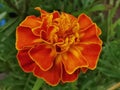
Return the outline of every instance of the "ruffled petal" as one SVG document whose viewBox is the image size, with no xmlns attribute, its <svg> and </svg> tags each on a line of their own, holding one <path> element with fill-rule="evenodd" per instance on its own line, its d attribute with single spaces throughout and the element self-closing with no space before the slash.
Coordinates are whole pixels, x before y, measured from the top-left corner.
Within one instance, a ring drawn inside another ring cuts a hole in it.
<svg viewBox="0 0 120 90">
<path fill-rule="evenodd" d="M 72 25 L 74 22 L 75 21 L 78 19 L 76 17 L 70 14 L 64 13 L 63 13 L 65 16 L 67 20 L 68 18 L 68 20 Z"/>
<path fill-rule="evenodd" d="M 71 48 L 69 51 L 63 54 L 62 55 L 62 61 L 64 65 L 65 69 L 67 73 L 71 74 L 77 70 L 79 68 L 83 67 L 87 67 L 88 65 L 88 64 L 85 58 L 84 58 L 79 50 L 80 49 L 75 48 Z"/>
<path fill-rule="evenodd" d="M 55 38 L 56 32 L 60 29 L 56 26 L 51 26 L 53 25 L 49 26 L 49 28 L 47 30 L 47 40 L 48 40 L 53 43 L 55 40 Z"/>
<path fill-rule="evenodd" d="M 33 27 L 32 31 L 35 36 L 40 36 L 41 28 L 41 26 L 38 27 L 34 28 Z"/>
<path fill-rule="evenodd" d="M 81 14 L 78 18 L 78 22 L 80 25 L 80 29 L 83 30 L 87 29 L 93 22 L 92 21 L 87 15 L 83 14 Z"/>
<path fill-rule="evenodd" d="M 41 26 L 42 23 L 40 18 L 39 18 L 35 16 L 27 16 L 25 20 L 20 24 L 20 26 L 27 27 L 32 28 L 30 29 L 35 28 Z"/>
<path fill-rule="evenodd" d="M 44 10 L 39 7 L 34 8 L 39 11 L 40 11 L 41 15 L 41 19 L 42 18 L 46 17 L 49 13 L 48 12 Z"/>
<path fill-rule="evenodd" d="M 51 13 L 46 12 L 46 11 L 41 9 L 40 7 L 36 7 L 35 9 L 39 11 L 40 11 L 41 15 L 42 23 L 42 28 L 41 29 L 46 31 L 48 27 L 48 25 L 51 25 L 53 20 L 53 14 Z"/>
<path fill-rule="evenodd" d="M 73 82 L 78 79 L 78 74 L 79 76 L 80 70 L 79 69 L 72 73 L 73 74 L 68 74 L 64 68 L 64 66 L 62 70 L 62 74 L 61 81 L 64 83 L 69 82 Z"/>
<path fill-rule="evenodd" d="M 93 43 L 96 44 L 102 44 L 102 42 L 98 36 L 99 36 L 100 32 L 101 31 L 97 28 L 96 24 L 91 25 L 87 30 L 86 30 L 82 32 L 80 32 L 81 37 L 80 38 L 80 43 L 84 43 L 89 44 Z"/>
<path fill-rule="evenodd" d="M 82 54 L 86 59 L 89 65 L 90 66 L 86 67 L 92 70 L 95 69 L 99 58 L 102 46 L 101 46 L 97 44 L 91 44 L 89 45 L 83 44 L 78 46 L 83 48 L 84 49 L 80 52 L 82 52 Z"/>
<path fill-rule="evenodd" d="M 60 17 L 60 15 L 58 11 L 54 11 L 53 14 L 53 20 Z"/>
<path fill-rule="evenodd" d="M 23 48 L 26 47 L 30 47 L 34 44 L 36 43 L 34 41 L 40 37 L 35 36 L 32 32 L 30 28 L 19 26 L 16 31 L 16 49 L 18 49 L 18 50 Z"/>
<path fill-rule="evenodd" d="M 35 47 L 30 50 L 29 53 L 30 56 L 35 62 L 43 71 L 47 71 L 49 69 L 53 66 L 53 62 L 55 58 L 56 54 L 54 50 L 55 49 L 53 49 L 49 46 L 47 46 L 43 44 L 40 45 Z"/>
<path fill-rule="evenodd" d="M 28 72 L 32 72 L 35 66 L 35 62 L 29 57 L 28 53 L 28 49 L 24 49 L 26 50 L 22 50 L 18 51 L 17 56 L 18 62 L 20 66 L 23 70 L 23 71 Z"/>
<path fill-rule="evenodd" d="M 56 86 L 60 81 L 61 77 L 60 79 L 61 75 L 61 63 L 59 63 L 55 62 L 53 66 L 54 67 L 51 67 L 48 71 L 44 71 L 38 66 L 37 65 L 34 71 L 34 75 L 40 78 L 43 78 L 48 84 L 52 86 Z"/>
</svg>

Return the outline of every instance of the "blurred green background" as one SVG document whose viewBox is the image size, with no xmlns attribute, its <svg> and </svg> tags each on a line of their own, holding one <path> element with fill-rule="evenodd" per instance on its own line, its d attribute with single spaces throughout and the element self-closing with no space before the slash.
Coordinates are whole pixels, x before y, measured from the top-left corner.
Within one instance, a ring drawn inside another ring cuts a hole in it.
<svg viewBox="0 0 120 90">
<path fill-rule="evenodd" d="M 89 71 L 85 74 L 81 73 L 79 76 L 79 78 L 76 82 L 64 84 L 65 85 L 59 84 L 58 86 L 52 87 L 43 82 L 43 86 L 38 90 L 120 90 L 120 0 L 0 0 L 0 90 L 31 90 L 37 78 L 33 76 L 32 73 L 24 73 L 19 66 L 17 61 L 16 58 L 16 54 L 17 52 L 15 48 L 15 32 L 16 28 L 23 19 L 28 15 L 34 15 L 39 16 L 39 12 L 33 9 L 37 6 L 38 6 L 45 10 L 49 12 L 51 12 L 54 10 L 63 11 L 71 14 L 77 17 L 80 13 L 85 13 L 92 18 L 93 21 L 97 23 L 97 25 L 101 28 L 102 32 L 101 38 L 103 41 L 103 48 L 98 64 L 97 68 L 93 71 Z"/>
</svg>

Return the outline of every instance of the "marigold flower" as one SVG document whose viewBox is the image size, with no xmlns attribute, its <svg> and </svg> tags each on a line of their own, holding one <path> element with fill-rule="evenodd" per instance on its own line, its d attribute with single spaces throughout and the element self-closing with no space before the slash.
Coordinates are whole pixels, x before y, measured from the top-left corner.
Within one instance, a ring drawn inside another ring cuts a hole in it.
<svg viewBox="0 0 120 90">
<path fill-rule="evenodd" d="M 58 11 L 54 11 L 53 13 L 49 13 L 37 7 L 35 9 L 40 11 L 41 15 L 37 17 L 33 15 L 31 16 L 27 16 L 24 21 L 22 21 L 16 30 L 16 49 L 18 50 L 17 57 L 20 67 L 26 72 L 33 72 L 33 74 L 39 78 L 43 78 L 48 84 L 54 86 L 58 84 L 60 82 L 64 83 L 68 82 L 72 82 L 76 80 L 77 79 L 80 72 L 81 71 L 85 73 L 88 69 L 93 70 L 95 69 L 99 58 L 102 46 L 102 42 L 99 37 L 100 33 L 101 35 L 101 31 L 100 29 L 86 14 L 82 14 L 77 18 L 69 14 L 63 12 L 59 13 Z"/>
</svg>

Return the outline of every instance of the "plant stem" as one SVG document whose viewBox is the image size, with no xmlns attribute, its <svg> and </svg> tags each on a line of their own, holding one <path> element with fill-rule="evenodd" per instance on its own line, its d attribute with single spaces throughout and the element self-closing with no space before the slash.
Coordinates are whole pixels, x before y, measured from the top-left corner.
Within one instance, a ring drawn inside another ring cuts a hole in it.
<svg viewBox="0 0 120 90">
<path fill-rule="evenodd" d="M 37 79 L 32 89 L 33 90 L 39 90 L 42 85 L 44 82 L 42 79 L 37 78 Z"/>
</svg>

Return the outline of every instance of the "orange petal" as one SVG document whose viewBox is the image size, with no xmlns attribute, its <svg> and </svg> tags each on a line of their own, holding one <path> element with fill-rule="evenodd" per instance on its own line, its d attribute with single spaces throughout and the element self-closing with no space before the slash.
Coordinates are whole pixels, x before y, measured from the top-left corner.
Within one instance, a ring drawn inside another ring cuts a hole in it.
<svg viewBox="0 0 120 90">
<path fill-rule="evenodd" d="M 87 67 L 88 65 L 87 61 L 85 59 L 82 55 L 80 51 L 78 50 L 80 49 L 71 48 L 69 51 L 62 55 L 62 59 L 63 57 L 62 61 L 64 65 L 65 69 L 67 73 L 71 74 L 77 70 L 79 68 L 83 67 Z"/>
<path fill-rule="evenodd" d="M 52 43 L 55 37 L 56 32 L 60 29 L 56 26 L 52 26 L 52 25 L 48 27 L 47 32 L 47 40 L 50 40 Z"/>
<path fill-rule="evenodd" d="M 53 66 L 53 62 L 55 57 L 55 53 L 56 55 L 55 51 L 52 50 L 52 48 L 43 44 L 38 46 L 37 46 L 31 49 L 29 53 L 30 56 L 35 62 L 43 71 L 47 71 L 49 69 Z"/>
<path fill-rule="evenodd" d="M 80 29 L 84 29 L 88 27 L 93 23 L 91 19 L 85 14 L 81 14 L 78 18 L 78 22 L 80 25 Z"/>
<path fill-rule="evenodd" d="M 34 35 L 30 29 L 31 28 L 23 27 L 19 26 L 16 31 L 16 47 L 17 49 L 21 49 L 25 47 L 31 47 L 31 45 L 35 44 L 34 40 L 35 40 L 40 37 L 34 36 Z"/>
<path fill-rule="evenodd" d="M 72 23 L 76 20 L 78 19 L 74 16 L 70 14 L 64 13 L 66 15 L 66 19 L 67 17 L 70 21 Z"/>
<path fill-rule="evenodd" d="M 42 78 L 50 85 L 55 86 L 60 82 L 61 72 L 61 63 L 54 63 L 53 67 L 47 71 L 43 71 L 39 66 L 36 67 L 34 71 L 34 75 L 40 78 Z"/>
<path fill-rule="evenodd" d="M 88 69 L 84 67 L 80 69 L 82 70 L 81 71 L 84 73 L 86 73 Z"/>
<path fill-rule="evenodd" d="M 101 30 L 98 26 L 97 29 L 97 35 L 101 35 Z"/>
<path fill-rule="evenodd" d="M 27 16 L 25 20 L 20 24 L 20 26 L 27 27 L 32 28 L 30 29 L 41 26 L 42 22 L 41 24 L 41 19 L 35 16 Z"/>
<path fill-rule="evenodd" d="M 35 27 L 37 28 L 33 28 L 32 31 L 35 36 L 40 36 L 41 28 L 42 27 Z"/>
<path fill-rule="evenodd" d="M 28 50 L 26 49 L 27 50 L 22 50 L 18 51 L 17 56 L 18 62 L 20 66 L 23 70 L 23 71 L 28 72 L 32 72 L 35 66 L 35 64 L 33 60 L 32 61 L 28 54 Z"/>
<path fill-rule="evenodd" d="M 79 46 L 83 48 L 84 49 L 80 52 L 82 52 L 82 54 L 86 59 L 89 65 L 88 68 L 93 70 L 94 69 L 95 69 L 100 55 L 101 49 L 102 46 L 101 46 L 97 44 L 93 44 L 87 45 L 84 44 Z"/>
<path fill-rule="evenodd" d="M 81 36 L 80 41 L 81 43 L 85 43 L 89 44 L 93 43 L 96 44 L 94 43 L 98 44 L 102 44 L 102 42 L 98 36 L 100 35 L 97 35 L 101 32 L 99 31 L 98 30 L 96 24 L 91 25 L 87 30 L 86 30 L 82 32 L 80 32 Z"/>
<path fill-rule="evenodd" d="M 64 18 L 63 21 L 64 22 L 66 22 L 63 24 L 68 25 L 69 24 L 70 25 L 71 23 L 71 26 L 68 27 L 71 28 L 75 21 L 77 24 L 76 20 L 77 22 L 77 18 L 74 16 L 70 14 L 68 14 L 64 12 L 62 12 L 61 17 L 61 19 Z M 65 27 L 65 26 L 64 25 L 64 27 Z"/>
<path fill-rule="evenodd" d="M 63 83 L 70 82 L 75 82 L 73 81 L 77 80 L 78 76 L 80 72 L 80 70 L 79 69 L 72 73 L 73 74 L 69 74 L 65 71 L 64 66 L 62 70 L 62 75 L 61 80 Z"/>
</svg>

